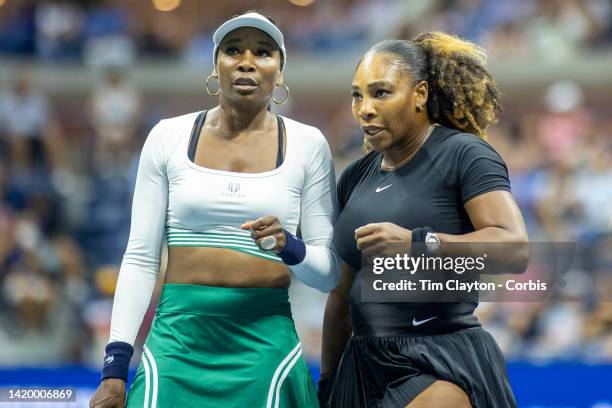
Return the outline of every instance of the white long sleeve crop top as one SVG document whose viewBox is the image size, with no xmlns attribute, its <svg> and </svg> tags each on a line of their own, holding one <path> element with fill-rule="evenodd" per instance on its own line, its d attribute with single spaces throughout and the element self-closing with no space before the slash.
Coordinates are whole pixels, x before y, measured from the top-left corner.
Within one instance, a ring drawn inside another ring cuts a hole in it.
<svg viewBox="0 0 612 408">
<path fill-rule="evenodd" d="M 275 254 L 259 250 L 248 232 L 240 229 L 241 223 L 268 215 L 275 215 L 287 231 L 296 234 L 298 224 L 307 249 L 306 258 L 299 264 L 289 267 L 294 275 L 307 284 L 324 291 L 330 291 L 339 280 L 339 259 L 332 247 L 332 228 L 337 214 L 335 175 L 330 149 L 324 136 L 317 128 L 283 117 L 286 133 L 286 153 L 282 164 L 273 170 L 260 173 L 238 173 L 206 168 L 195 164 L 188 156 L 189 140 L 198 112 L 160 121 L 151 131 L 145 142 L 141 153 L 133 200 L 130 236 L 121 267 L 114 299 L 109 342 L 121 341 L 133 344 L 152 295 L 160 265 L 160 255 L 165 236 L 169 245 L 210 246 L 227 248 L 276 261 L 281 261 Z"/>
</svg>

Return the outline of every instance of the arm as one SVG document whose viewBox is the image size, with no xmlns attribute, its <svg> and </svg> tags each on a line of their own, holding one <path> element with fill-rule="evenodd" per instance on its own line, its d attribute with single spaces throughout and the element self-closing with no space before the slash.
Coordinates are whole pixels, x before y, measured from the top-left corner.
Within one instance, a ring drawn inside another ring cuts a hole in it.
<svg viewBox="0 0 612 408">
<path fill-rule="evenodd" d="M 276 253 L 290 269 L 294 276 L 307 285 L 323 292 L 328 292 L 335 287 L 338 282 L 340 273 L 340 260 L 332 245 L 333 227 L 337 214 L 337 203 L 335 191 L 335 173 L 330 150 L 324 137 L 319 133 L 318 144 L 309 163 L 302 193 L 300 222 L 302 239 L 298 238 L 284 229 L 276 216 L 266 216 L 254 221 L 247 221 L 240 228 L 251 230 L 251 235 L 259 247 Z M 273 248 L 263 248 L 262 241 L 270 236 L 275 237 Z"/>
<path fill-rule="evenodd" d="M 476 197 L 467 202 L 464 207 L 476 231 L 466 234 L 460 235 L 438 234 L 443 242 L 480 242 L 521 243 L 526 243 L 528 240 L 526 229 L 523 217 L 511 193 L 504 191 L 492 191 Z"/>
<path fill-rule="evenodd" d="M 305 187 L 302 194 L 300 223 L 302 238 L 306 247 L 306 253 L 302 262 L 289 266 L 295 276 L 307 285 L 318 289 L 324 292 L 328 292 L 336 286 L 340 277 L 340 260 L 332 245 L 333 231 L 333 226 L 338 214 L 336 192 L 335 171 L 330 149 L 323 135 L 319 133 L 318 145 L 306 175 Z"/>
<path fill-rule="evenodd" d="M 130 235 L 121 267 L 114 299 L 109 342 L 119 341 L 133 345 L 153 293 L 160 265 L 160 256 L 163 240 L 168 199 L 168 184 L 165 171 L 165 164 L 163 156 L 161 122 L 150 133 L 145 143 L 141 154 L 133 199 Z"/>
<path fill-rule="evenodd" d="M 451 257 L 480 256 L 487 253 L 487 272 L 508 273 L 523 273 L 527 267 L 529 255 L 529 242 L 523 218 L 518 207 L 511 194 L 505 191 L 492 191 L 473 198 L 464 206 L 476 231 L 465 234 L 457 235 L 435 233 L 443 244 L 435 256 L 444 257 Z M 412 231 L 388 222 L 368 224 L 357 229 L 355 235 L 358 248 L 362 251 L 363 256 L 369 259 L 379 256 L 393 257 L 397 252 L 399 243 L 407 247 L 414 242 L 424 242 L 416 237 L 416 229 Z"/>
<path fill-rule="evenodd" d="M 481 251 L 474 247 L 479 252 L 485 252 L 492 258 L 489 258 L 499 264 L 502 271 L 520 273 L 524 271 L 528 262 L 529 252 L 528 237 L 523 217 L 511 193 L 503 191 L 492 191 L 473 198 L 465 204 L 466 211 L 476 231 L 462 235 L 437 234 L 442 243 L 485 243 Z M 494 246 L 488 243 L 503 243 L 509 245 L 505 246 L 500 245 Z M 444 248 L 450 248 L 447 244 Z"/>
<path fill-rule="evenodd" d="M 459 242 L 481 244 L 472 247 L 476 254 L 488 253 L 488 271 L 521 273 L 525 270 L 529 254 L 528 238 L 523 217 L 510 191 L 510 184 L 506 165 L 494 149 L 484 141 L 479 141 L 461 146 L 457 166 L 457 182 L 466 211 L 475 230 L 474 232 L 455 236 L 447 234 L 437 234 L 442 242 L 451 244 L 444 246 L 442 252 L 448 251 L 449 256 L 458 251 L 466 255 L 465 246 L 452 244 Z"/>
<path fill-rule="evenodd" d="M 344 262 L 342 264 L 340 281 L 337 287 L 331 291 L 328 297 L 324 314 L 321 362 L 321 372 L 320 376 L 323 381 L 331 374 L 337 365 L 343 352 L 347 342 L 351 335 L 352 329 L 349 319 L 349 311 L 348 300 L 349 294 L 354 278 L 355 271 Z"/>
<path fill-rule="evenodd" d="M 90 407 L 101 408 L 119 408 L 125 405 L 127 375 L 135 339 L 151 299 L 159 269 L 159 260 L 165 224 L 168 194 L 162 144 L 161 121 L 150 133 L 143 147 L 140 159 L 133 200 L 130 236 L 121 267 L 114 298 L 109 342 L 106 348 L 105 363 L 102 376 L 103 380 L 90 402 Z"/>
<path fill-rule="evenodd" d="M 456 186 L 475 231 L 458 235 L 445 234 L 434 231 L 443 244 L 436 256 L 473 256 L 488 253 L 487 270 L 502 273 L 522 273 L 526 267 L 529 255 L 528 237 L 522 215 L 511 193 L 507 170 L 501 157 L 485 141 L 470 142 L 457 147 L 457 158 L 452 160 L 452 171 L 441 170 L 441 174 L 449 174 L 449 187 Z M 377 223 L 360 227 L 356 232 L 357 245 L 366 258 L 397 252 L 397 247 L 389 244 L 423 242 L 426 225 L 420 225 L 419 231 L 415 229 L 411 231 L 390 223 Z"/>
</svg>

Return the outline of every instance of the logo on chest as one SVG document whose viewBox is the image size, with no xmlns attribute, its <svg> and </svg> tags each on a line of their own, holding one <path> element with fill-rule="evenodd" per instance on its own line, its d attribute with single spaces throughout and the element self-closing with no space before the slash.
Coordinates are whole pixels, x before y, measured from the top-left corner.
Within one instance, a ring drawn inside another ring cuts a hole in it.
<svg viewBox="0 0 612 408">
<path fill-rule="evenodd" d="M 375 189 L 376 193 L 378 193 L 392 186 L 392 184 L 389 184 L 383 187 L 380 187 L 380 186 Z"/>
<path fill-rule="evenodd" d="M 240 183 L 235 183 L 231 182 L 227 184 L 227 189 L 229 192 L 236 193 L 240 191 Z"/>
<path fill-rule="evenodd" d="M 224 190 L 221 194 L 221 195 L 225 197 L 240 198 L 245 198 L 246 194 L 240 192 L 241 188 L 240 183 L 236 182 L 228 182 Z"/>
</svg>

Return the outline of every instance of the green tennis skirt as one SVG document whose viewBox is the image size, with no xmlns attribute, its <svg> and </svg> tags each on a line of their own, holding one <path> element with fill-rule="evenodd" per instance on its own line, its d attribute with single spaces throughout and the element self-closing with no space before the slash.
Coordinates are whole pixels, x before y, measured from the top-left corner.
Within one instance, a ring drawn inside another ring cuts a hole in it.
<svg viewBox="0 0 612 408">
<path fill-rule="evenodd" d="M 180 407 L 248 407 L 279 408 L 318 407 L 315 387 L 302 354 L 301 345 L 292 319 L 287 289 L 265 288 L 229 288 L 182 284 L 165 284 L 151 329 L 144 346 L 141 363 L 128 393 L 127 407 L 161 408 Z"/>
</svg>

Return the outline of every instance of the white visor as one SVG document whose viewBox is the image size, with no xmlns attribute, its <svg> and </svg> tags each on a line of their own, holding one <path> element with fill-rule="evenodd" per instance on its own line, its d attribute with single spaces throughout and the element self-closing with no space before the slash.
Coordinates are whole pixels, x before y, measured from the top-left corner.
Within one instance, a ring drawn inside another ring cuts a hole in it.
<svg viewBox="0 0 612 408">
<path fill-rule="evenodd" d="M 213 61 L 216 63 L 217 54 L 220 44 L 227 34 L 239 28 L 246 27 L 251 27 L 259 29 L 269 35 L 277 45 L 281 54 L 281 71 L 283 70 L 286 64 L 286 55 L 284 43 L 284 38 L 282 32 L 270 21 L 259 13 L 251 12 L 231 19 L 222 24 L 213 34 L 214 49 L 213 54 Z"/>
</svg>

